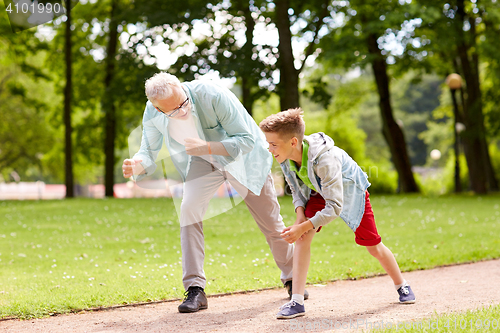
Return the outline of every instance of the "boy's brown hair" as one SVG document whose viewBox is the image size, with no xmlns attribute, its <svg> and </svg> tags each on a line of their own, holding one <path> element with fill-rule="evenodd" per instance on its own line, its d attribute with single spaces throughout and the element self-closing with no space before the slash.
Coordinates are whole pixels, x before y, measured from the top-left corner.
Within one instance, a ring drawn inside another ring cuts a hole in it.
<svg viewBox="0 0 500 333">
<path fill-rule="evenodd" d="M 295 136 L 301 143 L 304 137 L 305 127 L 305 123 L 303 119 L 303 112 L 301 108 L 295 108 L 293 109 L 289 109 L 270 116 L 261 121 L 259 125 L 260 129 L 264 132 L 273 133 L 277 133 L 290 139 Z"/>
</svg>

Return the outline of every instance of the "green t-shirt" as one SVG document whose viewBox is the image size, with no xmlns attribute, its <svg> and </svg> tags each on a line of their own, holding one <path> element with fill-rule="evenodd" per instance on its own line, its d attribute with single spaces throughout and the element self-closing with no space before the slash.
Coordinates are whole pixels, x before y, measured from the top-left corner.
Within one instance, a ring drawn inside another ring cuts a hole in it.
<svg viewBox="0 0 500 333">
<path fill-rule="evenodd" d="M 297 168 L 297 166 L 294 161 L 290 160 L 289 159 L 290 169 L 291 171 L 296 173 L 296 174 L 303 182 L 303 183 L 311 189 L 315 191 L 317 191 L 316 190 L 312 184 L 308 176 L 307 163 L 308 165 L 308 151 L 309 145 L 307 141 L 303 140 L 302 145 L 303 149 L 302 158 L 302 163 L 299 171 Z"/>
</svg>

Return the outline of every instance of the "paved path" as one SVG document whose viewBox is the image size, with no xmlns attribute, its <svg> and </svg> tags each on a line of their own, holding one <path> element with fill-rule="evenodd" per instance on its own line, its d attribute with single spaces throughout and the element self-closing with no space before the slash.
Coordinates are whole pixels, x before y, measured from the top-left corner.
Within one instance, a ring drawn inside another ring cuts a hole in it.
<svg viewBox="0 0 500 333">
<path fill-rule="evenodd" d="M 24 321 L 12 320 L 0 322 L 0 332 L 49 332 L 53 333 L 86 332 L 225 332 L 322 332 L 331 331 L 348 332 L 358 323 L 358 328 L 378 328 L 382 325 L 420 321 L 433 315 L 454 312 L 462 312 L 487 306 L 500 304 L 500 260 L 483 261 L 483 262 L 404 273 L 405 278 L 410 281 L 418 301 L 410 306 L 397 303 L 397 295 L 388 276 L 384 276 L 354 281 L 340 281 L 329 283 L 324 286 L 307 286 L 311 298 L 306 301 L 307 316 L 294 320 L 278 320 L 274 318 L 278 308 L 287 301 L 285 290 L 270 290 L 247 294 L 241 294 L 209 298 L 209 309 L 191 314 L 183 314 L 176 312 L 180 301 L 169 302 L 78 314 L 61 315 L 55 317 Z"/>
</svg>

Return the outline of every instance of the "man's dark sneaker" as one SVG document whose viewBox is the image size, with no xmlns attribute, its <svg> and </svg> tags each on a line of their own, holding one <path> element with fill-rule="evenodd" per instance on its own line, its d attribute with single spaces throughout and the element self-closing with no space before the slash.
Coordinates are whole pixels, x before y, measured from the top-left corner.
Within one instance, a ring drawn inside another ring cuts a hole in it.
<svg viewBox="0 0 500 333">
<path fill-rule="evenodd" d="M 205 292 L 204 292 L 203 288 L 199 287 L 189 287 L 185 294 L 184 293 L 185 298 L 182 304 L 178 306 L 178 311 L 182 313 L 187 313 L 196 312 L 200 310 L 208 308 L 208 303 Z"/>
<path fill-rule="evenodd" d="M 399 302 L 402 303 L 410 304 L 411 303 L 415 303 L 416 299 L 416 298 L 409 284 L 405 283 L 402 287 L 400 287 L 397 291 L 399 295 Z"/>
<path fill-rule="evenodd" d="M 276 317 L 278 319 L 289 319 L 305 315 L 305 309 L 304 305 L 299 304 L 294 301 L 290 301 L 290 302 L 282 306 Z"/>
<path fill-rule="evenodd" d="M 292 280 L 290 280 L 285 282 L 285 287 L 287 290 L 289 295 L 289 299 L 291 299 L 292 295 Z M 309 294 L 307 290 L 305 290 L 304 293 L 304 300 L 307 300 L 309 298 Z"/>
</svg>

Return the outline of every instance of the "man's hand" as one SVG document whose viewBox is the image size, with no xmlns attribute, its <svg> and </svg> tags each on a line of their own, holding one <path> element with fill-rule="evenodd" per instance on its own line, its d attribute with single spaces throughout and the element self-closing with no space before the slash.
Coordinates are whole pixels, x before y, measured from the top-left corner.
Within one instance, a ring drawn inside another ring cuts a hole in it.
<svg viewBox="0 0 500 333">
<path fill-rule="evenodd" d="M 186 153 L 189 155 L 193 156 L 197 156 L 208 155 L 209 153 L 207 142 L 203 140 L 196 138 L 189 138 L 185 139 L 185 145 Z"/>
<path fill-rule="evenodd" d="M 125 159 L 122 165 L 123 176 L 126 178 L 129 178 L 135 174 L 139 174 L 143 170 L 142 165 L 141 167 L 140 162 L 142 162 L 142 159 Z M 139 166 L 142 170 L 137 170 Z"/>
</svg>

